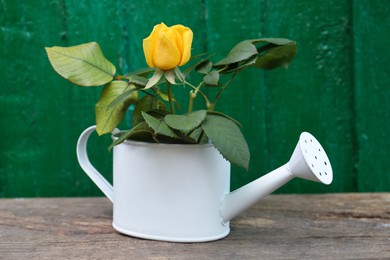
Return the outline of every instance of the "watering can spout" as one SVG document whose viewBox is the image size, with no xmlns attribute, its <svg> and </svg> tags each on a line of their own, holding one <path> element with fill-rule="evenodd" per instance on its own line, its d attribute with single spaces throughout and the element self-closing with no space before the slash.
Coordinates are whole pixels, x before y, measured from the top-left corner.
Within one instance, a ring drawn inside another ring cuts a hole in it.
<svg viewBox="0 0 390 260">
<path fill-rule="evenodd" d="M 225 195 L 221 205 L 221 212 L 222 223 L 226 223 L 233 218 L 257 202 L 282 186 L 295 177 L 297 177 L 326 184 L 331 184 L 333 177 L 333 173 L 329 159 L 321 145 L 314 136 L 304 131 L 300 136 L 298 143 L 288 163 L 282 166 L 246 185 L 230 193 Z"/>
</svg>

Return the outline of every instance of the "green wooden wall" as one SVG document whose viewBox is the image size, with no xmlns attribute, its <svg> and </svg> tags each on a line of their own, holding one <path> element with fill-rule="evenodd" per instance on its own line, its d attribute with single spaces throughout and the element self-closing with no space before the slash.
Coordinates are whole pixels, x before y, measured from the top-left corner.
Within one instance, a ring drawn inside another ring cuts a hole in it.
<svg viewBox="0 0 390 260">
<path fill-rule="evenodd" d="M 77 164 L 75 147 L 78 136 L 87 127 L 94 124 L 94 105 L 102 88 L 81 88 L 73 86 L 55 74 L 46 57 L 44 46 L 68 46 L 90 41 L 98 41 L 105 54 L 122 73 L 146 66 L 142 52 L 142 39 L 148 35 L 155 24 L 164 22 L 168 25 L 180 23 L 190 27 L 194 33 L 193 53 L 216 52 L 222 57 L 236 42 L 247 38 L 270 37 L 282 37 L 297 40 L 298 54 L 288 70 L 281 69 L 264 72 L 250 69 L 241 74 L 225 93 L 217 109 L 232 115 L 244 125 L 244 134 L 249 143 L 252 157 L 248 173 L 234 167 L 232 173 L 232 189 L 236 188 L 287 162 L 301 131 L 309 131 L 317 137 L 327 151 L 333 166 L 334 183 L 327 186 L 301 180 L 293 181 L 277 192 L 288 193 L 356 192 L 390 191 L 389 151 L 390 145 L 390 98 L 388 62 L 390 58 L 390 4 L 385 0 L 278 0 L 228 0 L 222 1 L 198 0 L 165 1 L 123 0 L 27 0 L 2 0 L 0 7 L 0 197 L 71 196 L 90 196 L 102 195 Z M 106 149 L 110 142 L 110 137 L 98 138 L 94 136 L 90 145 L 91 159 L 100 171 L 111 181 L 111 156 Z"/>
</svg>

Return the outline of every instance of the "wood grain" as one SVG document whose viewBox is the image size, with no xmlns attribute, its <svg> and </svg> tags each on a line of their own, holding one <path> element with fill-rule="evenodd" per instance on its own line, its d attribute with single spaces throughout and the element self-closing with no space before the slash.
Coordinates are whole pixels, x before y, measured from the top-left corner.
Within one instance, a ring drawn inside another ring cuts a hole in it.
<svg viewBox="0 0 390 260">
<path fill-rule="evenodd" d="M 32 199 L 0 199 L 0 259 L 162 259 L 358 259 L 390 259 L 390 193 L 369 194 L 288 195 L 271 195 L 231 222 L 231 233 L 227 238 L 217 241 L 205 243 L 171 243 L 138 239 L 119 234 L 111 227 L 112 215 L 112 206 L 106 198 L 80 198 Z"/>
</svg>

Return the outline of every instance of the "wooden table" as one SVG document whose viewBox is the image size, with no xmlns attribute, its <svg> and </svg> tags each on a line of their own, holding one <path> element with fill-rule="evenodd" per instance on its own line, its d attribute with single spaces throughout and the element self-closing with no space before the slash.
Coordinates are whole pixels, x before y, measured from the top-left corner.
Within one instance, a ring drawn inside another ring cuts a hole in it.
<svg viewBox="0 0 390 260">
<path fill-rule="evenodd" d="M 144 240 L 121 235 L 111 227 L 112 215 L 112 204 L 105 198 L 0 199 L 0 259 L 345 259 L 357 258 L 364 259 L 381 258 L 390 259 L 390 193 L 371 193 L 367 194 L 288 195 L 271 195 L 231 222 L 231 234 L 223 240 L 205 243 L 172 243 Z"/>
</svg>

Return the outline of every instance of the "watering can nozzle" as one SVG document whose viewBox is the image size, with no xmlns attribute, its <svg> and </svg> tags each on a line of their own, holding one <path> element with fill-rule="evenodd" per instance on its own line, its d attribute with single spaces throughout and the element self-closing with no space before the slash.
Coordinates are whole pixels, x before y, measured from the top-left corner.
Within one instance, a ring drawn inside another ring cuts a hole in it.
<svg viewBox="0 0 390 260">
<path fill-rule="evenodd" d="M 327 185 L 331 183 L 333 178 L 333 173 L 330 162 L 323 148 L 316 138 L 309 133 L 303 132 L 300 136 L 298 143 L 288 163 L 250 183 L 230 193 L 225 195 L 221 205 L 221 212 L 222 224 L 227 222 L 258 201 L 271 193 L 295 177 L 301 178 L 322 183 Z"/>
</svg>

